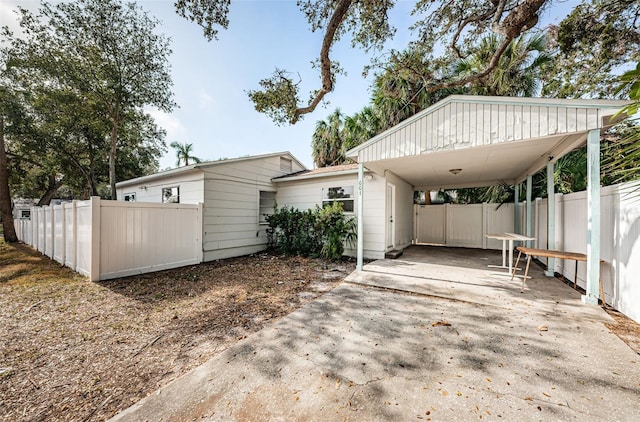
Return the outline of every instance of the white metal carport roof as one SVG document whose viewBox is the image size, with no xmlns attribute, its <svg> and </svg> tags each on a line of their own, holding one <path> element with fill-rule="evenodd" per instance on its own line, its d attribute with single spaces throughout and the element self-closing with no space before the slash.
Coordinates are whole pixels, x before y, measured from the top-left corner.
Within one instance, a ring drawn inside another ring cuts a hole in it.
<svg viewBox="0 0 640 422">
<path fill-rule="evenodd" d="M 520 182 L 572 150 L 584 145 L 589 131 L 595 129 L 604 129 L 612 125 L 612 116 L 625 105 L 627 101 L 474 96 L 454 95 L 441 101 L 347 152 L 347 156 L 365 164 L 368 169 L 378 173 L 388 170 L 403 178 L 417 189 L 431 190 L 495 185 L 502 181 L 512 184 Z M 450 173 L 451 169 L 462 169 L 457 175 Z"/>
</svg>

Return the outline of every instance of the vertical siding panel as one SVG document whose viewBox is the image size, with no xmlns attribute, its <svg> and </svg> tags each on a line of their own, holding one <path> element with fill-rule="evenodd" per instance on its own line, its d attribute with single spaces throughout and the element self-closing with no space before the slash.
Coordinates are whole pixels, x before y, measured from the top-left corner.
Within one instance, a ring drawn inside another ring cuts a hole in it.
<svg viewBox="0 0 640 422">
<path fill-rule="evenodd" d="M 430 114 L 427 116 L 426 123 L 426 150 L 429 151 L 433 150 L 434 142 L 433 121 L 433 116 L 434 115 Z"/>
<path fill-rule="evenodd" d="M 549 133 L 548 123 L 549 121 L 548 114 L 549 116 L 549 108 L 547 107 L 540 107 L 539 110 L 539 136 L 547 136 Z"/>
<path fill-rule="evenodd" d="M 548 135 L 552 135 L 558 133 L 558 108 L 556 107 L 550 107 L 548 112 L 547 131 Z"/>
<path fill-rule="evenodd" d="M 419 137 L 420 141 L 420 152 L 426 151 L 425 150 L 427 146 L 427 119 L 428 118 L 424 117 L 420 120 L 420 133 Z"/>
<path fill-rule="evenodd" d="M 570 132 L 575 132 L 577 129 L 577 109 L 574 107 L 572 107 L 567 109 L 567 130 Z"/>
<path fill-rule="evenodd" d="M 483 126 L 482 135 L 483 137 L 482 142 L 483 146 L 491 143 L 491 105 L 482 104 L 480 106 L 482 111 L 483 119 Z"/>
<path fill-rule="evenodd" d="M 472 141 L 474 146 L 477 146 L 481 145 L 480 139 L 479 135 L 481 127 L 479 123 L 478 110 L 478 104 L 470 104 L 470 133 L 472 136 Z"/>
<path fill-rule="evenodd" d="M 458 143 L 469 144 L 469 140 L 465 138 L 465 122 L 464 117 L 465 113 L 464 112 L 465 104 L 461 103 L 462 104 L 458 104 L 456 112 L 455 137 L 455 142 Z"/>
<path fill-rule="evenodd" d="M 506 105 L 505 108 L 505 120 L 504 137 L 504 141 L 513 141 L 514 137 L 514 126 L 515 122 L 514 113 L 514 105 Z"/>
<path fill-rule="evenodd" d="M 523 139 L 530 138 L 531 136 L 531 119 L 532 111 L 530 106 L 523 106 L 523 112 L 522 114 L 523 118 L 522 133 L 522 137 Z"/>
<path fill-rule="evenodd" d="M 599 128 L 599 117 L 598 119 L 599 110 L 597 109 L 588 109 L 587 124 L 587 129 L 589 130 L 597 128 Z"/>
<path fill-rule="evenodd" d="M 577 116 L 576 119 L 577 121 L 576 126 L 578 131 L 583 131 L 587 130 L 587 109 L 583 108 L 577 108 L 576 111 Z"/>
<path fill-rule="evenodd" d="M 530 136 L 532 138 L 536 138 L 540 136 L 539 133 L 539 121 L 540 107 L 535 106 L 531 106 L 531 120 L 530 129 L 531 127 Z"/>
<path fill-rule="evenodd" d="M 566 133 L 567 131 L 568 126 L 567 121 L 567 108 L 559 108 L 558 111 L 558 133 Z"/>
</svg>

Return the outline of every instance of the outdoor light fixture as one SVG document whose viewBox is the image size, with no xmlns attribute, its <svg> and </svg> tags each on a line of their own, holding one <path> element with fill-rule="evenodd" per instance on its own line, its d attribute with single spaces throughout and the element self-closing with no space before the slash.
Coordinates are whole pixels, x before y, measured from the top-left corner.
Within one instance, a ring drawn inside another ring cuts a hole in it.
<svg viewBox="0 0 640 422">
<path fill-rule="evenodd" d="M 463 170 L 459 168 L 453 168 L 455 169 L 451 169 L 448 171 L 454 175 L 460 174 L 459 173 Z"/>
<path fill-rule="evenodd" d="M 368 174 L 364 176 L 365 180 L 369 181 L 373 180 L 373 176 L 374 175 Z"/>
</svg>

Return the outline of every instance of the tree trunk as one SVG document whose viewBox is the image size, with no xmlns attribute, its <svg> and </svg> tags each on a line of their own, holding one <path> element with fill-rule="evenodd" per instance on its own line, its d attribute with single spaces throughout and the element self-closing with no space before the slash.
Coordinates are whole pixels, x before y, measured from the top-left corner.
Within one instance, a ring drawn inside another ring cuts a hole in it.
<svg viewBox="0 0 640 422">
<path fill-rule="evenodd" d="M 56 182 L 54 177 L 50 175 L 47 190 L 43 195 L 39 201 L 37 206 L 49 205 L 51 201 L 57 192 L 60 187 L 64 184 L 64 178 Z"/>
<path fill-rule="evenodd" d="M 2 218 L 4 237 L 5 242 L 9 243 L 18 241 L 17 235 L 15 229 L 12 212 L 7 159 L 5 148 L 4 133 L 4 118 L 0 115 L 0 211 Z"/>
<path fill-rule="evenodd" d="M 109 157 L 109 177 L 111 192 L 111 200 L 117 200 L 116 183 L 116 155 L 117 149 L 118 131 L 119 117 L 116 112 L 116 115 L 113 119 L 113 124 L 111 134 L 111 139 Z"/>
</svg>

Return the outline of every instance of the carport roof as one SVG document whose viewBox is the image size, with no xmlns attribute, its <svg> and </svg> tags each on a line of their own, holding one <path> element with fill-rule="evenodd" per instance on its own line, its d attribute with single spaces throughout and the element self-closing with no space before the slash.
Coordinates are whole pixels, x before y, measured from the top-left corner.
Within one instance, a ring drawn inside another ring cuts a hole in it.
<svg viewBox="0 0 640 422">
<path fill-rule="evenodd" d="M 615 123 L 613 116 L 629 101 L 475 96 L 455 95 L 446 98 L 351 150 L 345 155 L 362 163 L 377 174 L 389 170 L 407 181 L 417 189 L 433 190 L 443 188 L 459 188 L 495 185 L 501 182 L 512 184 L 518 183 L 567 153 L 585 144 L 588 131 L 595 129 L 603 130 Z"/>
</svg>

